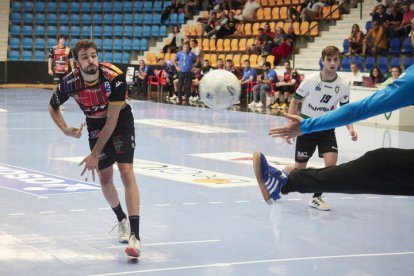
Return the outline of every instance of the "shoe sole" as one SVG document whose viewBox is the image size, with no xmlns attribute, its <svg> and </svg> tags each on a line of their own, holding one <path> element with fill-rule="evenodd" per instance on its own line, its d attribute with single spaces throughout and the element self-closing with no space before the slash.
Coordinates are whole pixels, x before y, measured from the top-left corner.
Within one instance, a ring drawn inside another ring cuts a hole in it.
<svg viewBox="0 0 414 276">
<path fill-rule="evenodd" d="M 330 211 L 330 208 L 321 208 L 318 206 L 311 203 L 309 203 L 309 206 L 318 210 L 325 211 Z"/>
<path fill-rule="evenodd" d="M 267 204 L 271 205 L 273 202 L 273 201 L 270 194 L 267 189 L 263 180 L 261 172 L 261 153 L 257 151 L 253 153 L 253 162 L 254 170 L 257 182 L 261 191 L 263 198 Z"/>
<path fill-rule="evenodd" d="M 138 259 L 140 256 L 140 252 L 135 249 L 131 247 L 127 247 L 125 250 L 125 252 L 127 255 L 129 259 Z"/>
</svg>

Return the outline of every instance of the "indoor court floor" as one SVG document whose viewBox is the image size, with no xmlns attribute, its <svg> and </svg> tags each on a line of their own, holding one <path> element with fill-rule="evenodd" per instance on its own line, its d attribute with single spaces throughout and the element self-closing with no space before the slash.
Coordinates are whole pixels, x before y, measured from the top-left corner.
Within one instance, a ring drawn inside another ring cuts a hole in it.
<svg viewBox="0 0 414 276">
<path fill-rule="evenodd" d="M 66 137 L 53 123 L 47 111 L 51 91 L 39 89 L 0 89 L 0 275 L 191 275 L 247 275 L 251 276 L 274 275 L 414 275 L 414 201 L 412 197 L 396 196 L 324 194 L 333 210 L 326 212 L 307 207 L 311 194 L 291 193 L 270 207 L 264 202 L 254 177 L 251 157 L 255 150 L 263 151 L 277 167 L 293 161 L 294 147 L 267 134 L 269 128 L 286 122 L 282 117 L 254 112 L 230 111 L 135 100 L 130 101 L 135 118 L 136 144 L 134 167 L 141 194 L 141 223 L 142 255 L 137 262 L 128 260 L 124 252 L 125 245 L 117 243 L 117 229 L 109 233 L 117 220 L 104 199 L 97 182 L 86 182 L 77 163 L 89 153 L 86 130 L 80 139 Z M 336 130 L 339 147 L 339 164 L 351 160 L 372 149 L 383 147 L 414 148 L 414 133 L 390 129 L 369 127 L 356 124 L 359 140 L 352 142 L 344 126 Z M 84 116 L 71 98 L 65 105 L 64 116 L 69 126 L 78 127 L 84 120 Z M 115 180 L 122 199 L 124 189 L 116 171 Z M 322 159 L 312 158 L 313 165 L 320 166 Z"/>
</svg>

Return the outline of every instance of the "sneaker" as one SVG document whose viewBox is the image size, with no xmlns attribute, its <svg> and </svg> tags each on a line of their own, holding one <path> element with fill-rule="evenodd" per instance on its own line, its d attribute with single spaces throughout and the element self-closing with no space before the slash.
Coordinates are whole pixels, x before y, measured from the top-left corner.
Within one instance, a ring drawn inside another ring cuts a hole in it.
<svg viewBox="0 0 414 276">
<path fill-rule="evenodd" d="M 261 104 L 263 103 L 259 101 L 259 102 L 255 104 L 255 107 L 257 108 L 261 108 L 265 105 Z"/>
<path fill-rule="evenodd" d="M 275 201 L 281 198 L 281 188 L 287 184 L 288 177 L 285 173 L 273 167 L 269 166 L 265 157 L 262 153 L 258 152 L 254 152 L 253 157 L 253 164 L 256 178 L 264 199 L 269 205 Z"/>
<path fill-rule="evenodd" d="M 233 105 L 240 105 L 240 100 L 239 100 Z"/>
<path fill-rule="evenodd" d="M 253 100 L 249 105 L 248 103 L 248 107 L 253 108 L 257 105 L 256 104 Z"/>
<path fill-rule="evenodd" d="M 320 197 L 315 197 L 310 200 L 309 202 L 309 206 L 320 210 L 326 211 L 330 210 L 330 206 L 319 196 Z"/>
<path fill-rule="evenodd" d="M 126 249 L 125 248 L 125 252 L 130 259 L 138 259 L 139 256 L 140 258 L 141 253 L 140 246 L 141 248 L 140 240 L 137 239 L 133 233 L 129 238 L 128 245 Z"/>
<path fill-rule="evenodd" d="M 177 96 L 173 95 L 175 96 L 169 98 L 169 102 L 175 103 L 177 100 Z"/>
<path fill-rule="evenodd" d="M 121 243 L 128 243 L 129 238 L 131 234 L 130 233 L 130 226 L 129 221 L 125 218 L 120 222 L 118 224 L 118 241 Z"/>
<path fill-rule="evenodd" d="M 193 96 L 190 96 L 189 101 L 192 102 L 193 102 L 194 98 Z"/>
<path fill-rule="evenodd" d="M 286 103 L 282 103 L 284 104 L 280 105 L 279 109 L 287 109 L 288 107 Z"/>
<path fill-rule="evenodd" d="M 271 109 L 279 109 L 280 107 L 279 103 L 275 102 L 271 107 Z"/>
</svg>

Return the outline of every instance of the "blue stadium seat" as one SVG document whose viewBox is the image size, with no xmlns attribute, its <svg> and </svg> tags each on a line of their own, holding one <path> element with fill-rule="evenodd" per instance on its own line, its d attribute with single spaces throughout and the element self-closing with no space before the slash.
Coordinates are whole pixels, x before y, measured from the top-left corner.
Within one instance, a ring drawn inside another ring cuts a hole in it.
<svg viewBox="0 0 414 276">
<path fill-rule="evenodd" d="M 42 51 L 38 50 L 40 51 L 35 51 L 34 58 L 35 61 L 44 61 L 48 58 L 47 57 L 44 52 L 45 51 Z"/>
<path fill-rule="evenodd" d="M 342 71 L 346 72 L 350 72 L 351 71 L 350 68 L 350 63 L 351 61 L 349 57 L 344 57 L 342 60 L 342 65 L 341 63 Z"/>
<path fill-rule="evenodd" d="M 153 17 L 152 24 L 155 24 L 160 25 L 161 23 L 161 14 L 154 14 Z"/>
<path fill-rule="evenodd" d="M 34 31 L 35 36 L 38 37 L 44 37 L 45 33 L 45 27 L 42 25 L 36 25 Z"/>
<path fill-rule="evenodd" d="M 91 16 L 92 15 L 83 13 L 80 18 L 81 18 L 81 24 L 84 25 L 90 25 L 92 22 Z"/>
<path fill-rule="evenodd" d="M 9 45 L 11 49 L 19 49 L 20 47 L 20 39 L 16 37 L 11 37 L 9 40 Z"/>
<path fill-rule="evenodd" d="M 121 26 L 117 26 L 117 25 L 113 27 L 113 36 L 116 37 L 122 37 L 123 35 L 123 27 Z"/>
<path fill-rule="evenodd" d="M 143 50 L 147 50 L 148 48 L 147 40 L 146 38 L 142 38 L 140 44 L 140 49 Z"/>
<path fill-rule="evenodd" d="M 123 44 L 123 50 L 131 51 L 129 50 L 131 50 L 132 40 L 130 39 L 124 39 Z"/>
<path fill-rule="evenodd" d="M 10 34 L 13 36 L 20 36 L 21 30 L 21 29 L 20 25 L 10 25 Z"/>
<path fill-rule="evenodd" d="M 53 24 L 54 26 L 57 22 L 57 15 L 55 14 L 47 14 L 46 17 L 47 23 L 48 25 Z"/>
<path fill-rule="evenodd" d="M 123 21 L 123 15 L 120 13 L 115 13 L 113 19 L 113 24 L 118 25 L 122 25 Z"/>
<path fill-rule="evenodd" d="M 92 9 L 91 11 L 91 2 L 83 1 L 82 1 L 80 5 L 80 10 L 82 14 L 87 14 L 91 13 Z"/>
<path fill-rule="evenodd" d="M 138 25 L 142 24 L 143 20 L 143 15 L 140 13 L 135 13 L 133 17 L 133 22 L 134 24 L 138 24 Z M 136 3 L 138 3 L 137 1 Z"/>
<path fill-rule="evenodd" d="M 23 51 L 22 54 L 22 60 L 27 61 L 33 60 L 32 59 L 32 51 Z"/>
<path fill-rule="evenodd" d="M 375 58 L 371 56 L 367 56 L 365 60 L 365 70 L 369 72 L 375 65 Z"/>
<path fill-rule="evenodd" d="M 34 10 L 37 12 L 42 12 L 44 13 L 46 9 L 46 6 L 44 1 L 36 1 L 35 3 Z"/>
<path fill-rule="evenodd" d="M 98 51 L 102 49 L 103 43 L 102 44 L 102 39 L 98 38 L 93 38 L 93 42 L 97 45 Z"/>
<path fill-rule="evenodd" d="M 70 5 L 69 9 L 71 13 L 79 13 L 80 9 L 80 4 L 79 2 L 71 1 L 71 5 Z"/>
<path fill-rule="evenodd" d="M 140 26 L 135 26 L 135 28 L 133 34 L 134 37 L 141 37 L 142 35 L 142 27 Z"/>
<path fill-rule="evenodd" d="M 354 56 L 352 60 L 353 63 L 357 64 L 358 68 L 362 69 L 363 67 L 363 59 L 359 56 Z"/>
<path fill-rule="evenodd" d="M 152 8 L 153 4 L 151 1 L 144 1 L 143 6 L 143 11 L 146 12 L 152 12 Z"/>
<path fill-rule="evenodd" d="M 159 26 L 157 25 L 153 25 L 151 29 L 151 36 L 156 37 L 160 36 L 159 35 Z"/>
<path fill-rule="evenodd" d="M 13 1 L 12 0 L 11 5 L 12 12 L 16 12 L 21 13 L 21 11 L 22 7 L 21 2 L 17 1 Z"/>
<path fill-rule="evenodd" d="M 105 52 L 103 56 L 103 61 L 107 62 L 112 63 L 112 52 Z"/>
<path fill-rule="evenodd" d="M 132 41 L 131 50 L 141 50 L 141 39 L 137 38 L 134 38 Z"/>
<path fill-rule="evenodd" d="M 161 25 L 163 26 L 160 26 L 159 32 L 159 36 L 162 37 L 166 37 L 167 35 L 167 27 L 165 25 Z"/>
<path fill-rule="evenodd" d="M 122 63 L 122 53 L 120 52 L 116 52 L 115 54 L 114 52 L 113 58 L 113 62 L 116 63 Z"/>
<path fill-rule="evenodd" d="M 399 57 L 393 57 L 390 62 L 390 67 L 401 66 L 402 64 L 402 63 Z"/>
<path fill-rule="evenodd" d="M 46 44 L 44 39 L 42 38 L 36 38 L 35 41 L 35 49 L 44 49 L 45 45 Z"/>
<path fill-rule="evenodd" d="M 122 9 L 124 13 L 131 13 L 133 10 L 133 6 L 132 1 L 126 1 L 122 3 L 123 5 Z"/>
<path fill-rule="evenodd" d="M 401 52 L 401 42 L 400 38 L 395 37 L 391 39 L 389 43 L 389 50 L 388 48 L 389 53 L 395 55 L 399 55 Z"/>
<path fill-rule="evenodd" d="M 33 14 L 29 13 L 24 13 L 23 16 L 22 21 L 26 24 L 32 24 L 33 20 Z"/>
<path fill-rule="evenodd" d="M 145 13 L 143 16 L 143 23 L 149 25 L 153 24 L 152 23 L 152 19 L 153 21 L 152 16 L 152 14 Z"/>
<path fill-rule="evenodd" d="M 368 32 L 372 27 L 372 21 L 367 21 L 365 27 L 366 29 L 366 33 L 368 33 Z"/>
<path fill-rule="evenodd" d="M 152 7 L 153 12 L 157 13 L 161 13 L 162 9 L 162 1 L 154 1 L 153 8 Z"/>
<path fill-rule="evenodd" d="M 112 6 L 112 2 L 108 1 L 104 1 L 106 2 L 103 2 L 103 11 L 107 13 L 113 12 L 112 11 L 113 7 Z"/>
<path fill-rule="evenodd" d="M 349 46 L 350 44 L 348 39 L 344 39 L 343 44 L 343 53 L 348 53 L 349 51 Z"/>
<path fill-rule="evenodd" d="M 129 25 L 128 24 L 132 25 L 133 23 L 133 18 L 132 14 L 128 13 L 124 13 L 123 16 L 123 21 L 125 25 Z"/>
<path fill-rule="evenodd" d="M 46 5 L 46 9 L 48 13 L 56 13 L 57 9 L 57 3 L 52 1 L 48 1 Z"/>
<path fill-rule="evenodd" d="M 111 50 L 112 52 L 112 39 L 104 39 L 103 42 L 103 49 L 106 50 Z"/>
<path fill-rule="evenodd" d="M 71 37 L 74 37 L 79 38 L 81 34 L 80 31 L 80 27 L 78 26 L 74 26 L 72 25 L 69 32 L 70 32 Z"/>
<path fill-rule="evenodd" d="M 91 34 L 91 26 L 82 26 L 81 29 L 81 36 L 85 38 L 89 39 Z"/>
<path fill-rule="evenodd" d="M 103 7 L 102 2 L 98 1 L 94 1 L 92 4 L 92 10 L 96 13 L 100 13 L 103 9 Z"/>
<path fill-rule="evenodd" d="M 136 12 L 142 12 L 143 8 L 143 2 L 141 1 L 134 1 L 133 7 L 133 11 Z"/>
<path fill-rule="evenodd" d="M 70 14 L 69 20 L 71 25 L 74 25 L 79 26 L 80 24 L 80 15 L 75 13 L 74 14 Z"/>
<path fill-rule="evenodd" d="M 98 13 L 94 13 L 92 16 L 92 23 L 95 25 L 101 25 L 102 23 L 102 15 Z"/>
<path fill-rule="evenodd" d="M 21 30 L 22 35 L 25 36 L 32 36 L 32 34 L 33 30 L 31 25 L 24 25 Z"/>
<path fill-rule="evenodd" d="M 61 1 L 60 0 L 59 5 L 57 9 L 58 10 L 60 15 L 64 14 L 68 14 L 69 12 L 69 6 L 68 2 L 65 2 Z"/>
<path fill-rule="evenodd" d="M 57 31 L 56 26 L 47 26 L 46 32 L 48 37 L 52 36 L 53 37 L 57 36 Z"/>
<path fill-rule="evenodd" d="M 8 60 L 16 61 L 19 60 L 19 51 L 15 50 L 10 50 L 8 54 Z"/>
<path fill-rule="evenodd" d="M 115 1 L 113 5 L 113 11 L 117 13 L 121 13 L 123 10 L 123 3 L 121 2 Z"/>
<path fill-rule="evenodd" d="M 124 28 L 124 37 L 131 38 L 133 35 L 133 29 L 131 25 L 125 25 Z"/>
<path fill-rule="evenodd" d="M 12 22 L 12 23 L 16 24 L 20 24 L 21 20 L 21 13 L 13 12 L 12 12 L 10 16 L 10 18 Z"/>
<path fill-rule="evenodd" d="M 96 25 L 94 25 L 92 30 L 93 32 L 93 36 L 96 37 L 101 37 L 103 34 L 103 30 L 102 26 Z"/>
<path fill-rule="evenodd" d="M 110 37 L 111 37 L 113 33 L 113 29 L 112 26 L 106 25 L 105 27 L 104 25 L 103 32 L 103 36 Z"/>
<path fill-rule="evenodd" d="M 184 13 L 180 13 L 178 16 L 178 23 L 180 24 L 184 24 L 185 22 L 185 17 Z"/>
<path fill-rule="evenodd" d="M 25 14 L 28 13 L 32 13 L 34 9 L 34 3 L 29 1 L 24 1 L 23 5 L 23 9 Z"/>
<path fill-rule="evenodd" d="M 69 33 L 69 27 L 64 25 L 60 25 L 58 29 L 58 33 L 61 34 L 65 35 L 66 37 Z"/>
<path fill-rule="evenodd" d="M 410 37 L 409 39 L 408 37 L 404 39 L 402 45 L 401 53 L 405 55 L 411 55 L 413 52 L 413 46 L 411 44 Z"/>
<path fill-rule="evenodd" d="M 69 15 L 65 13 L 61 13 L 60 15 L 59 13 L 59 19 L 58 17 L 59 25 L 69 25 Z"/>
<path fill-rule="evenodd" d="M 103 16 L 103 23 L 107 25 L 112 25 L 113 19 L 113 15 L 109 13 L 105 13 Z"/>
<path fill-rule="evenodd" d="M 143 28 L 142 36 L 145 37 L 150 37 L 152 36 L 151 31 L 151 26 L 147 25 L 144 25 Z"/>
<path fill-rule="evenodd" d="M 381 72 L 384 73 L 388 72 L 388 58 L 385 56 L 378 56 L 377 60 L 377 64 L 380 69 Z"/>
<path fill-rule="evenodd" d="M 115 39 L 113 42 L 113 50 L 117 51 L 121 51 L 123 47 L 123 40 L 121 39 Z"/>
<path fill-rule="evenodd" d="M 409 67 L 414 64 L 414 58 L 412 57 L 405 57 L 404 60 L 404 68 L 407 69 Z"/>
<path fill-rule="evenodd" d="M 178 24 L 178 15 L 176 13 L 172 13 L 171 15 L 170 13 L 169 19 L 169 23 L 172 24 Z"/>
<path fill-rule="evenodd" d="M 129 64 L 130 54 L 129 52 L 123 52 L 122 57 L 122 64 Z"/>
<path fill-rule="evenodd" d="M 47 41 L 47 45 L 46 45 L 48 49 L 48 50 L 52 48 L 53 46 L 57 44 L 56 38 L 48 38 Z"/>
</svg>

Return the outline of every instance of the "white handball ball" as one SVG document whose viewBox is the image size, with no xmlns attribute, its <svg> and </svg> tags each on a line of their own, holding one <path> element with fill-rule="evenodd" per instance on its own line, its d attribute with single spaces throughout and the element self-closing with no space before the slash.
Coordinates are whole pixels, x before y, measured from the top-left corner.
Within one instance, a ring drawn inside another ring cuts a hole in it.
<svg viewBox="0 0 414 276">
<path fill-rule="evenodd" d="M 215 109 L 225 109 L 237 103 L 241 92 L 241 87 L 240 82 L 236 76 L 232 73 L 228 71 L 220 69 L 216 69 L 218 70 L 213 70 L 204 75 L 199 85 L 199 93 L 202 101 L 209 107 Z"/>
</svg>

